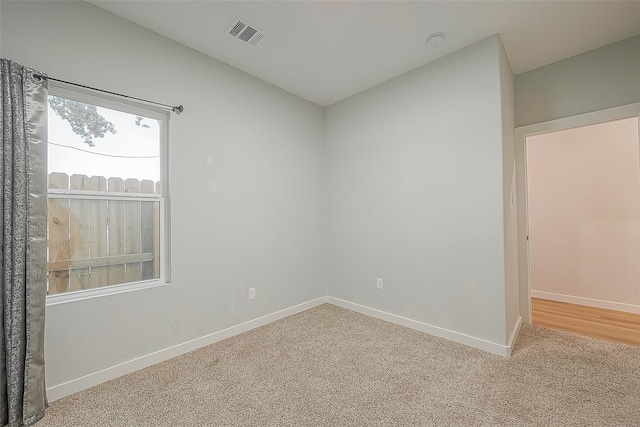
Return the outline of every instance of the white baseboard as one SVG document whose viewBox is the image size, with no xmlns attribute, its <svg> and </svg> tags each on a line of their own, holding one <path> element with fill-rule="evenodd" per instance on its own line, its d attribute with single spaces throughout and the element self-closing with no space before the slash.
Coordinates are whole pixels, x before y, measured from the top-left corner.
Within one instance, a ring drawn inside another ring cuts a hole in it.
<svg viewBox="0 0 640 427">
<path fill-rule="evenodd" d="M 520 316 L 519 315 L 516 323 L 513 329 L 508 342 L 508 353 L 507 357 L 510 357 L 515 343 L 519 334 L 522 324 L 522 317 Z"/>
<path fill-rule="evenodd" d="M 640 314 L 640 305 L 630 304 L 610 301 L 594 299 L 582 297 L 560 294 L 541 291 L 537 291 L 531 290 L 531 297 L 569 303 L 599 308 L 608 309 L 632 313 L 636 314 Z"/>
<path fill-rule="evenodd" d="M 301 312 L 328 302 L 326 296 L 276 312 L 271 314 L 219 331 L 170 347 L 139 357 L 93 373 L 47 388 L 48 401 L 52 402 L 61 398 L 121 376 L 144 368 L 214 343 L 289 316 Z"/>
<path fill-rule="evenodd" d="M 386 321 L 486 351 L 504 357 L 509 357 L 520 329 L 522 318 L 518 319 L 507 345 L 495 343 L 458 332 L 435 326 L 332 297 L 321 297 L 250 321 L 145 355 L 51 387 L 47 388 L 47 397 L 50 402 L 119 377 L 214 343 L 289 316 L 323 304 L 328 303 Z"/>
<path fill-rule="evenodd" d="M 334 305 L 376 318 L 413 329 L 479 349 L 504 357 L 509 357 L 511 353 L 513 343 L 518 332 L 521 319 L 513 332 L 509 345 L 505 345 L 492 342 L 478 338 L 458 332 L 435 326 L 382 311 L 332 297 L 327 297 L 327 302 Z"/>
</svg>

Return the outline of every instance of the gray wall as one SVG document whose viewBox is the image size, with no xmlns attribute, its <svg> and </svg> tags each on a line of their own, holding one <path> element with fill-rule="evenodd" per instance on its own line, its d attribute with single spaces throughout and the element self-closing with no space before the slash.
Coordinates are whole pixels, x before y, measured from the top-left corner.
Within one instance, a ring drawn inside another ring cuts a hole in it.
<svg viewBox="0 0 640 427">
<path fill-rule="evenodd" d="M 503 164 L 503 143 L 509 142 L 510 118 L 502 115 L 500 55 L 501 43 L 498 35 L 483 41 L 326 108 L 325 127 L 328 227 L 328 267 L 329 295 L 352 302 L 502 345 L 507 341 L 506 323 Z M 376 290 L 376 277 L 384 278 L 384 291 Z"/>
<path fill-rule="evenodd" d="M 185 104 L 186 112 L 170 118 L 170 157 L 172 285 L 47 307 L 47 384 L 51 387 L 327 294 L 504 346 L 518 315 L 517 306 L 512 306 L 509 248 L 513 112 L 512 75 L 498 35 L 324 109 L 84 2 L 1 2 L 1 55 L 58 77 L 158 101 Z M 257 287 L 257 301 L 247 302 L 248 287 Z M 376 291 L 376 277 L 385 278 L 385 290 Z M 23 31 L 38 21 L 40 31 Z"/>
<path fill-rule="evenodd" d="M 516 126 L 522 126 L 581 114 L 634 103 L 640 102 L 640 35 L 574 56 L 515 76 Z"/>
<path fill-rule="evenodd" d="M 515 76 L 515 119 L 516 127 L 530 125 L 636 103 L 640 102 L 640 35 L 583 53 Z M 524 321 L 530 323 L 530 304 L 528 282 L 528 261 L 526 235 L 526 203 L 524 138 L 515 141 L 518 160 L 517 181 L 520 192 L 519 227 L 519 249 L 520 311 Z"/>
<path fill-rule="evenodd" d="M 47 383 L 50 387 L 153 352 L 325 295 L 322 137 L 324 112 L 317 106 L 84 2 L 1 2 L 1 56 L 61 78 L 161 102 L 183 103 L 185 114 L 170 116 L 170 157 L 172 285 L 47 307 L 46 343 Z M 257 300 L 247 302 L 248 287 L 257 287 Z"/>
<path fill-rule="evenodd" d="M 519 298 L 517 220 L 516 189 L 516 173 L 514 135 L 515 120 L 514 103 L 514 77 L 504 48 L 500 45 L 499 60 L 500 67 L 502 128 L 503 178 L 503 191 L 505 262 L 505 296 L 507 321 L 506 338 L 509 339 L 517 326 L 520 317 Z"/>
</svg>

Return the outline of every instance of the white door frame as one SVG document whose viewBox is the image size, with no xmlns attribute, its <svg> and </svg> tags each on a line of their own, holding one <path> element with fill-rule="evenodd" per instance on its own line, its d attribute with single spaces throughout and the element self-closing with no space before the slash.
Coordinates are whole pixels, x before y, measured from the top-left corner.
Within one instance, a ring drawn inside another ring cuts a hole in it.
<svg viewBox="0 0 640 427">
<path fill-rule="evenodd" d="M 526 161 L 526 141 L 527 137 L 555 131 L 590 125 L 640 115 L 640 102 L 627 105 L 555 120 L 515 128 L 516 191 L 517 195 L 518 262 L 519 272 L 519 286 L 520 312 L 524 323 L 531 324 L 531 299 L 528 239 L 529 230 Z"/>
</svg>

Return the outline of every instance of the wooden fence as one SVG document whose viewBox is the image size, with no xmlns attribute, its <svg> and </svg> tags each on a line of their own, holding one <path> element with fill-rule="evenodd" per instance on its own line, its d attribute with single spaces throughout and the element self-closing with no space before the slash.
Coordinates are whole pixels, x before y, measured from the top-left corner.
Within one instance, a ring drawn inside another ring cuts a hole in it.
<svg viewBox="0 0 640 427">
<path fill-rule="evenodd" d="M 122 200 L 71 198 L 62 195 L 48 198 L 48 259 L 47 268 L 49 272 L 48 295 L 158 278 L 160 271 L 159 201 Z M 148 180 L 109 178 L 99 176 L 71 175 L 56 172 L 49 174 L 49 189 L 80 190 L 95 192 L 140 193 L 152 195 L 159 194 L 159 183 Z"/>
</svg>

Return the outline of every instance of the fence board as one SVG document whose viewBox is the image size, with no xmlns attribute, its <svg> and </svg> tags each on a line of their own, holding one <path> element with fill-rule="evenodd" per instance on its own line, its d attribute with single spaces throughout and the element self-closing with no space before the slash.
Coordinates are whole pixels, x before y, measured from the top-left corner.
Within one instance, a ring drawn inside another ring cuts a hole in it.
<svg viewBox="0 0 640 427">
<path fill-rule="evenodd" d="M 160 270 L 159 202 L 153 201 L 100 199 L 53 197 L 48 200 L 49 218 L 49 256 L 47 267 L 49 274 L 48 293 L 53 294 L 158 278 Z M 148 180 L 109 178 L 98 176 L 73 175 L 69 177 L 65 173 L 49 173 L 49 188 L 62 190 L 96 192 L 104 191 L 137 193 L 150 195 L 159 194 L 159 183 Z"/>
<path fill-rule="evenodd" d="M 55 261 L 69 260 L 69 200 L 61 199 L 48 199 L 48 217 L 49 239 L 48 241 L 49 259 Z M 49 276 L 49 294 L 54 294 L 68 291 L 69 285 L 69 273 L 67 269 L 62 271 L 50 271 Z M 49 188 L 60 189 L 68 189 L 68 175 L 61 173 L 51 173 L 49 176 Z"/>
<path fill-rule="evenodd" d="M 89 208 L 86 200 L 80 199 L 71 199 L 69 203 L 70 227 L 70 259 L 89 258 L 90 227 Z M 90 280 L 88 268 L 69 269 L 69 291 L 74 291 L 88 289 Z M 70 190 L 85 190 L 88 185 L 89 178 L 85 175 L 79 175 L 75 174 L 70 177 Z"/>
<path fill-rule="evenodd" d="M 50 270 L 82 269 L 87 268 L 95 268 L 103 266 L 107 266 L 117 264 L 136 263 L 152 261 L 154 257 L 154 253 L 142 253 L 138 254 L 133 254 L 99 257 L 94 257 L 79 259 L 75 259 L 60 261 L 48 262 L 46 267 Z"/>
<path fill-rule="evenodd" d="M 89 211 L 91 227 L 90 236 L 90 258 L 105 257 L 108 255 L 107 241 L 107 214 L 108 202 L 105 200 L 86 200 L 89 207 Z M 90 268 L 90 288 L 96 288 L 109 285 L 109 268 L 106 266 L 100 266 Z M 90 177 L 88 190 L 97 191 L 107 191 L 107 182 L 105 177 L 97 176 Z"/>
<path fill-rule="evenodd" d="M 108 252 L 110 256 L 121 255 L 125 255 L 124 246 L 124 234 L 125 230 L 124 217 L 124 202 L 111 200 L 108 204 Z M 109 265 L 109 285 L 125 283 L 125 265 Z M 108 191 L 113 192 L 124 192 L 125 188 L 123 179 L 119 178 L 108 178 Z"/>
<path fill-rule="evenodd" d="M 141 243 L 141 201 L 125 201 L 125 254 L 136 254 L 140 253 Z M 126 263 L 126 282 L 132 282 L 141 281 L 142 273 L 141 263 Z M 127 179 L 125 182 L 125 192 L 140 193 L 140 182 L 136 179 Z"/>
<path fill-rule="evenodd" d="M 141 252 L 154 252 L 154 243 L 155 239 L 154 234 L 156 233 L 154 215 L 155 217 L 155 208 L 156 202 L 141 202 Z M 150 261 L 142 262 L 141 280 L 147 280 L 157 278 L 155 275 L 154 260 Z M 153 181 L 149 180 L 142 180 L 140 183 L 140 192 L 147 194 L 154 194 L 155 190 L 155 185 Z"/>
</svg>

